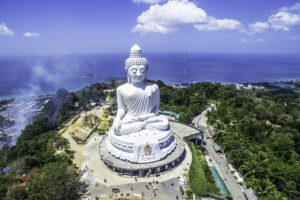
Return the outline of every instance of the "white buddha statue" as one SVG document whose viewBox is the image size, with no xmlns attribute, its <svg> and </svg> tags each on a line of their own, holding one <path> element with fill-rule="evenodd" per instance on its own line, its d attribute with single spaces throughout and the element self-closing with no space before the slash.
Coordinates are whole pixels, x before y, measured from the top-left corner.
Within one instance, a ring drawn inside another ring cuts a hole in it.
<svg viewBox="0 0 300 200">
<path fill-rule="evenodd" d="M 163 116 L 159 115 L 160 94 L 158 86 L 155 84 L 146 82 L 146 76 L 148 68 L 148 64 L 147 59 L 143 57 L 141 49 L 138 45 L 134 45 L 131 49 L 130 57 L 126 60 L 125 69 L 127 73 L 128 83 L 122 85 L 117 88 L 117 100 L 118 108 L 117 115 L 114 121 L 113 126 L 114 132 L 118 135 L 131 134 L 129 133 L 137 132 L 144 129 L 154 131 L 161 131 L 169 129 L 169 123 L 167 118 Z"/>
<path fill-rule="evenodd" d="M 118 110 L 112 126 L 109 131 L 106 146 L 107 150 L 113 155 L 118 158 L 132 162 L 142 163 L 153 162 L 164 158 L 174 150 L 176 146 L 176 140 L 170 127 L 168 119 L 165 116 L 159 115 L 160 93 L 157 84 L 145 82 L 148 69 L 148 61 L 143 55 L 141 49 L 138 45 L 134 45 L 131 49 L 130 56 L 125 63 L 125 68 L 129 82 L 122 85 L 117 88 L 117 98 Z"/>
</svg>

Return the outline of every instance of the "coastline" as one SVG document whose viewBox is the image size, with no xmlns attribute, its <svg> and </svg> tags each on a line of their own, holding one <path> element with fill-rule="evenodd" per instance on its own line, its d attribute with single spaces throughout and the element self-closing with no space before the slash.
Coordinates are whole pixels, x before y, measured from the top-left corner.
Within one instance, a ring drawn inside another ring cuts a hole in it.
<svg viewBox="0 0 300 200">
<path fill-rule="evenodd" d="M 13 145 L 16 141 L 22 129 L 27 125 L 31 123 L 33 119 L 38 113 L 37 111 L 35 114 L 29 114 L 29 116 L 25 117 L 27 115 L 26 112 L 31 113 L 31 110 L 29 109 L 25 112 L 22 112 L 22 107 L 26 107 L 26 103 L 17 106 L 20 108 L 12 109 L 16 111 L 12 113 L 9 109 L 5 110 L 5 109 L 0 112 L 0 116 L 3 116 L 5 120 L 12 120 L 13 124 L 12 126 L 0 127 L 0 130 L 3 129 L 0 134 L 3 138 L 7 138 L 7 141 L 1 141 L 0 147 L 6 144 Z M 295 90 L 300 87 L 300 79 L 288 79 L 290 80 L 285 80 L 270 82 L 259 82 L 237 83 L 208 82 L 211 83 L 225 85 L 233 85 L 237 90 L 244 89 L 248 90 L 257 89 L 278 89 Z M 6 99 L 0 97 L 0 101 L 11 100 L 13 101 L 9 106 L 13 108 L 15 103 L 30 100 L 29 104 L 36 104 L 40 104 L 41 105 L 38 110 L 40 111 L 46 103 L 45 102 L 53 96 L 55 92 L 54 91 L 50 94 L 39 94 L 35 96 L 30 96 L 26 97 L 22 96 Z M 175 88 L 182 88 L 190 86 L 192 84 L 207 82 L 207 81 L 187 83 L 166 83 L 166 84 Z M 74 92 L 78 91 L 83 88 L 91 86 L 90 85 L 86 85 L 78 89 L 72 90 L 69 92 Z M 45 99 L 45 101 L 43 104 L 37 103 L 41 101 L 38 99 Z M 100 82 L 98 83 L 104 83 Z M 109 82 L 104 82 L 105 83 Z"/>
<path fill-rule="evenodd" d="M 256 81 L 250 82 L 252 81 L 246 82 L 228 82 L 205 80 L 198 81 L 184 82 L 175 82 L 165 81 L 164 83 L 170 86 L 187 86 L 193 84 L 208 82 L 210 83 L 226 85 L 236 85 L 240 84 L 245 85 L 251 84 L 252 85 L 260 85 L 265 84 L 282 83 L 295 84 L 300 86 L 300 78 L 281 78 L 283 79 L 278 79 L 271 81 Z M 33 95 L 26 96 L 24 91 L 22 95 L 12 94 L 0 95 L 0 101 L 5 100 L 20 99 L 33 97 L 54 95 L 58 88 L 50 91 L 43 91 L 39 93 L 37 93 Z M 88 84 L 69 89 L 70 88 L 64 88 L 66 89 L 70 92 L 75 92 L 79 90 L 89 86 L 93 84 L 100 83 L 104 83 L 108 81 L 97 81 L 99 82 L 95 82 Z M 151 80 L 159 81 L 159 79 L 153 79 Z M 119 80 L 123 80 L 121 79 L 116 79 Z M 113 80 L 115 79 L 111 79 L 109 80 Z"/>
</svg>

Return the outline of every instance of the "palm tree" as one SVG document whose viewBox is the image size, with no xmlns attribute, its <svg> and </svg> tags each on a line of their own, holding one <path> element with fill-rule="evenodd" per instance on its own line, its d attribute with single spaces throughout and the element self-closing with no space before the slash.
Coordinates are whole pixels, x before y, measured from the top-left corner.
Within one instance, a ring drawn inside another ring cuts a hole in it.
<svg viewBox="0 0 300 200">
<path fill-rule="evenodd" d="M 257 174 L 262 174 L 266 171 L 265 164 L 267 163 L 268 159 L 266 153 L 262 151 L 259 151 L 255 154 L 250 155 L 250 158 L 240 166 L 240 170 L 245 173 L 242 175 L 245 177 L 253 176 L 258 177 Z"/>
</svg>

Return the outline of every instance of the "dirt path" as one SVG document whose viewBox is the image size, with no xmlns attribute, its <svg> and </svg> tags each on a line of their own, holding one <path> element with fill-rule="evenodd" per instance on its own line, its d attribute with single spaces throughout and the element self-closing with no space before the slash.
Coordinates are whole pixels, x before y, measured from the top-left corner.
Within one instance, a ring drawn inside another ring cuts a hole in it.
<svg viewBox="0 0 300 200">
<path fill-rule="evenodd" d="M 64 138 L 68 139 L 68 140 L 70 144 L 70 150 L 73 151 L 74 151 L 74 156 L 73 163 L 79 168 L 81 168 L 82 163 L 86 160 L 86 155 L 85 148 L 86 150 L 85 144 L 77 144 L 75 140 L 71 137 L 70 133 L 78 130 L 78 125 L 72 124 L 73 119 L 74 119 L 78 116 L 75 116 L 70 122 L 66 124 L 67 127 L 59 131 L 64 133 L 62 133 L 62 135 Z M 84 116 L 85 115 L 89 114 L 93 114 L 99 117 L 100 118 L 104 108 L 102 107 L 100 108 L 95 108 L 89 111 L 85 114 L 80 114 L 81 116 L 75 121 L 81 121 Z M 98 135 L 95 131 L 90 137 L 87 142 L 87 143 L 93 138 L 98 136 Z"/>
</svg>

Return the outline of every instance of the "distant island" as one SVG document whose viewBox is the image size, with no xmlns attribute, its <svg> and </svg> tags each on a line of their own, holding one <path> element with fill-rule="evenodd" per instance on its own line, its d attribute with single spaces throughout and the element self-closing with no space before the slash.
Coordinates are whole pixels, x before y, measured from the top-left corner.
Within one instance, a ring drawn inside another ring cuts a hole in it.
<svg viewBox="0 0 300 200">
<path fill-rule="evenodd" d="M 90 73 L 86 73 L 86 75 L 85 73 L 83 77 L 86 78 L 90 78 L 94 77 L 94 74 Z"/>
</svg>

